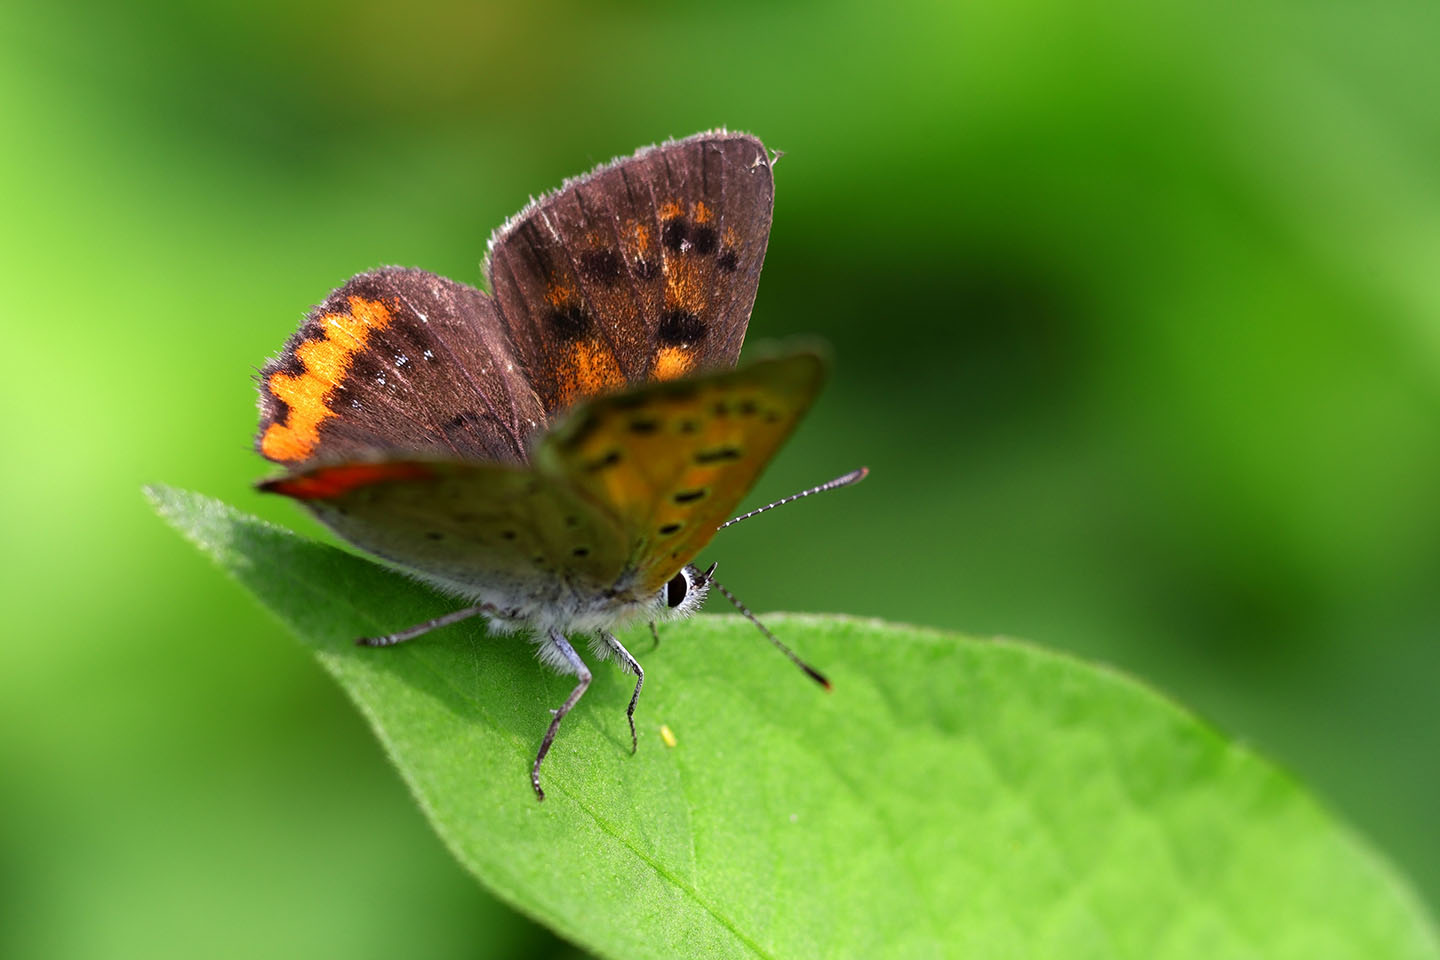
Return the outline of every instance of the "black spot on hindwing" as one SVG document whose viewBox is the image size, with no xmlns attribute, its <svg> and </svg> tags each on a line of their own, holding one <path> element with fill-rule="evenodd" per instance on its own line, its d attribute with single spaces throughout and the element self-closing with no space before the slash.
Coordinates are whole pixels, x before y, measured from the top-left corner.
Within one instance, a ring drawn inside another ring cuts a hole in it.
<svg viewBox="0 0 1440 960">
<path fill-rule="evenodd" d="M 699 340 L 705 335 L 706 329 L 704 324 L 697 315 L 689 311 L 678 309 L 671 309 L 663 314 L 657 332 L 657 339 L 662 346 L 674 346 L 693 343 Z"/>
<path fill-rule="evenodd" d="M 618 450 L 612 450 L 601 457 L 585 465 L 585 469 L 589 472 L 596 472 L 613 466 L 621 462 L 622 456 Z"/>
<path fill-rule="evenodd" d="M 701 465 L 732 461 L 740 459 L 742 455 L 742 451 L 738 447 L 728 446 L 698 452 L 694 457 L 694 463 Z"/>
<path fill-rule="evenodd" d="M 559 339 L 567 341 L 583 339 L 589 334 L 592 324 L 590 318 L 583 308 L 577 305 L 571 305 L 553 310 L 549 318 L 551 328 Z"/>
</svg>

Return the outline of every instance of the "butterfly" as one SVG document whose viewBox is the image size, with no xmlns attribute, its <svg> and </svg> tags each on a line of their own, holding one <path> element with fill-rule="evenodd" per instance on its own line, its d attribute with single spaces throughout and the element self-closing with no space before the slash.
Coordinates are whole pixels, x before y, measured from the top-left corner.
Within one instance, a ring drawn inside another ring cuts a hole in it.
<svg viewBox="0 0 1440 960">
<path fill-rule="evenodd" d="M 316 308 L 259 375 L 258 452 L 288 470 L 258 487 L 297 500 L 340 537 L 473 605 L 397 633 L 357 641 L 366 646 L 389 646 L 471 616 L 484 616 L 494 632 L 528 632 L 542 661 L 578 683 L 553 716 L 531 768 L 531 785 L 541 800 L 540 769 L 563 720 L 585 692 L 593 676 L 570 639 L 580 635 L 598 659 L 616 658 L 637 680 L 626 714 L 636 750 L 634 715 L 645 671 L 613 633 L 624 622 L 688 617 L 718 583 L 692 562 L 738 505 L 813 402 L 825 378 L 825 362 L 813 351 L 783 353 L 736 368 L 768 242 L 774 195 L 770 154 L 754 136 L 716 131 L 652 147 L 600 167 L 530 204 L 493 234 L 483 269 L 491 294 L 419 269 L 385 268 L 354 276 Z M 854 483 L 863 469 L 789 499 Z M 819 681 L 825 680 L 765 630 L 767 636 Z"/>
</svg>

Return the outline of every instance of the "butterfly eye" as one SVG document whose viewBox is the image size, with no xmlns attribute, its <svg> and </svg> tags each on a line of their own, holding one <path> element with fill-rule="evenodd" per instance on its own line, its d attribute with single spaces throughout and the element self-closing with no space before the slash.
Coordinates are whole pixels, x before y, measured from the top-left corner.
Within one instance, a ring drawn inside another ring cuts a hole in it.
<svg viewBox="0 0 1440 960">
<path fill-rule="evenodd" d="M 679 607 L 684 601 L 689 591 L 689 581 L 683 570 L 667 583 L 666 590 L 666 603 L 671 608 Z"/>
</svg>

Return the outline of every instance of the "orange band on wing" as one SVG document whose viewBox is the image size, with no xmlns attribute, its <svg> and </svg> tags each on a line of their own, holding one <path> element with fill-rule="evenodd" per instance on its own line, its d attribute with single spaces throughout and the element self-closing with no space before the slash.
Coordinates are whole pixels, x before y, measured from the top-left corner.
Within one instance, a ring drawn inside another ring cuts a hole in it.
<svg viewBox="0 0 1440 960">
<path fill-rule="evenodd" d="M 693 351 L 684 347 L 675 346 L 661 348 L 656 355 L 653 365 L 651 375 L 654 380 L 669 380 L 683 376 L 690 372 L 693 366 L 694 355 Z"/>
<path fill-rule="evenodd" d="M 626 381 L 614 353 L 597 340 L 585 340 L 575 342 L 561 361 L 557 377 L 558 399 L 561 406 L 568 407 L 588 397 L 610 392 L 624 385 Z"/>
<path fill-rule="evenodd" d="M 295 350 L 295 356 L 304 367 L 304 374 L 294 375 L 278 370 L 266 382 L 269 390 L 289 407 L 285 423 L 270 423 L 260 443 L 262 454 L 275 461 L 299 461 L 308 457 L 319 442 L 319 429 L 322 422 L 335 414 L 328 406 L 329 394 L 343 381 L 354 355 L 364 349 L 372 329 L 384 329 L 392 320 L 392 314 L 382 302 L 351 296 L 349 300 L 350 314 L 332 313 L 318 318 L 325 335 L 301 342 Z"/>
<path fill-rule="evenodd" d="M 381 483 L 430 479 L 435 475 L 427 466 L 418 463 L 403 462 L 399 463 L 350 464 L 321 469 L 297 476 L 279 478 L 261 483 L 259 489 L 303 500 L 330 499 L 338 497 L 359 488 Z"/>
<path fill-rule="evenodd" d="M 648 255 L 651 247 L 651 231 L 647 225 L 636 222 L 629 222 L 625 235 L 629 245 L 632 249 L 632 254 L 637 258 Z"/>
</svg>

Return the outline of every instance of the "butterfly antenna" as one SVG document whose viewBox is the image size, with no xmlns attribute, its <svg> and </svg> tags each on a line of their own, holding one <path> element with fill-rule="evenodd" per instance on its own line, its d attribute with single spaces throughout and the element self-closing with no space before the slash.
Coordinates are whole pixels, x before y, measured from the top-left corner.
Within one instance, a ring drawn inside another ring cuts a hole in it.
<svg viewBox="0 0 1440 960">
<path fill-rule="evenodd" d="M 755 625 L 770 642 L 789 658 L 793 663 L 828 691 L 833 689 L 829 680 L 822 674 L 799 657 L 796 653 L 765 627 L 751 611 L 733 594 L 719 582 L 711 578 L 708 582 L 726 597 L 742 615 Z"/>
<path fill-rule="evenodd" d="M 861 481 L 868 475 L 868 468 L 862 467 L 822 484 L 781 499 L 731 519 L 720 525 L 716 530 L 722 530 L 734 524 L 775 508 L 812 495 L 852 485 Z"/>
</svg>

